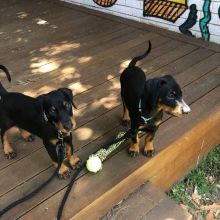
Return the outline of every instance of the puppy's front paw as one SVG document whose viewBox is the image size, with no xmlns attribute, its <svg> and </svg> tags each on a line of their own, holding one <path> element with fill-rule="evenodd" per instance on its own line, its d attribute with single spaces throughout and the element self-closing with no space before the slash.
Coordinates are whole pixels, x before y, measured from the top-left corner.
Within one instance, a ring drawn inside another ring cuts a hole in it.
<svg viewBox="0 0 220 220">
<path fill-rule="evenodd" d="M 73 168 L 71 169 L 79 169 L 80 168 L 82 164 L 80 158 L 75 155 L 72 155 L 70 159 L 69 157 L 69 162 L 71 167 Z"/>
<path fill-rule="evenodd" d="M 131 151 L 129 149 L 128 153 L 131 158 L 135 157 L 139 155 L 139 152 Z"/>
<path fill-rule="evenodd" d="M 134 157 L 138 156 L 139 154 L 139 149 L 131 147 L 130 147 L 128 151 L 129 156 L 133 158 Z"/>
<path fill-rule="evenodd" d="M 77 169 L 81 168 L 82 164 L 80 159 L 74 166 L 72 166 L 73 169 Z"/>
<path fill-rule="evenodd" d="M 68 171 L 66 171 L 63 173 L 58 173 L 58 178 L 61 179 L 66 179 L 70 178 L 71 172 L 69 169 Z"/>
<path fill-rule="evenodd" d="M 139 144 L 137 143 L 133 143 L 132 145 L 131 143 L 130 149 L 129 147 L 128 153 L 130 157 L 135 157 L 139 155 Z"/>
<path fill-rule="evenodd" d="M 17 157 L 17 153 L 15 151 L 11 151 L 13 152 L 4 153 L 5 157 L 8 159 L 13 159 Z"/>
<path fill-rule="evenodd" d="M 68 179 L 70 177 L 71 171 L 66 165 L 62 164 L 58 172 L 58 178 L 61 179 Z"/>
<path fill-rule="evenodd" d="M 147 150 L 142 153 L 147 157 L 153 157 L 153 156 L 155 152 L 155 150 Z"/>
</svg>

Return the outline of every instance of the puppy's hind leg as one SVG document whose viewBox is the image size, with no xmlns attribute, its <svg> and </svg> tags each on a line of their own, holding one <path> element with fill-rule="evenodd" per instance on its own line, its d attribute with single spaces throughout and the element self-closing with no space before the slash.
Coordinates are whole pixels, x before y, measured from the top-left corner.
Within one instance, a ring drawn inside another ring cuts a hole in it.
<svg viewBox="0 0 220 220">
<path fill-rule="evenodd" d="M 123 100 L 123 110 L 122 125 L 124 126 L 128 126 L 130 122 L 129 112 L 128 109 L 125 104 Z"/>
<path fill-rule="evenodd" d="M 27 131 L 23 129 L 19 128 L 21 135 L 24 140 L 28 142 L 31 142 L 35 140 L 35 136 L 30 133 Z"/>
<path fill-rule="evenodd" d="M 140 148 L 139 147 L 140 140 L 138 134 L 138 129 L 136 125 L 135 120 L 131 120 L 131 126 L 130 133 L 132 142 L 129 148 L 129 151 L 128 152 L 130 157 L 135 157 L 139 155 Z"/>
<path fill-rule="evenodd" d="M 12 128 L 12 127 L 8 128 L 2 128 L 1 131 L 1 138 L 3 146 L 3 150 L 6 158 L 9 159 L 14 159 L 17 155 L 15 151 L 11 145 L 9 141 L 8 136 L 9 133 Z"/>
</svg>

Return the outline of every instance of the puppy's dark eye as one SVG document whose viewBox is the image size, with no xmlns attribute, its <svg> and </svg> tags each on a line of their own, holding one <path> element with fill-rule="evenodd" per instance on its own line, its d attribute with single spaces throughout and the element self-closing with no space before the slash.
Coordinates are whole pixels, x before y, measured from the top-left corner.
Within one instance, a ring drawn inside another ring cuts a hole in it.
<svg viewBox="0 0 220 220">
<path fill-rule="evenodd" d="M 172 91 L 169 95 L 169 97 L 174 98 L 176 96 L 176 92 L 174 91 Z"/>
<path fill-rule="evenodd" d="M 71 108 L 71 104 L 68 102 L 64 102 L 63 104 L 66 109 L 69 110 Z"/>
<path fill-rule="evenodd" d="M 54 106 L 52 106 L 49 111 L 51 113 L 55 113 L 56 109 Z"/>
</svg>

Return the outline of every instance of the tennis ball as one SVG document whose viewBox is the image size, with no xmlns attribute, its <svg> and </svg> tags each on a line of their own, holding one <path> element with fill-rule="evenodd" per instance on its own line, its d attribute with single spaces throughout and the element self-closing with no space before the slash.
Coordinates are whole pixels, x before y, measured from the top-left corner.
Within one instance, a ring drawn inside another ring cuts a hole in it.
<svg viewBox="0 0 220 220">
<path fill-rule="evenodd" d="M 89 171 L 95 173 L 101 170 L 102 168 L 102 162 L 98 156 L 90 156 L 86 163 L 86 167 L 88 170 Z"/>
</svg>

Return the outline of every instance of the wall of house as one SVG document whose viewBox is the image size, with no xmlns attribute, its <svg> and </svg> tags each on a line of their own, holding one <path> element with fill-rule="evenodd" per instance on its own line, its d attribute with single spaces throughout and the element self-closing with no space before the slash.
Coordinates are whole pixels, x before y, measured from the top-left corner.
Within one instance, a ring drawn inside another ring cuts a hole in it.
<svg viewBox="0 0 220 220">
<path fill-rule="evenodd" d="M 64 0 L 75 4 L 80 5 L 115 15 L 145 23 L 161 27 L 173 31 L 180 32 L 184 34 L 199 38 L 220 44 L 220 0 Z"/>
</svg>

